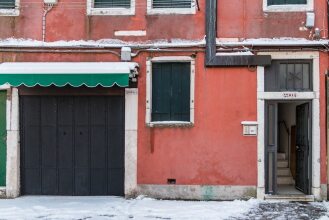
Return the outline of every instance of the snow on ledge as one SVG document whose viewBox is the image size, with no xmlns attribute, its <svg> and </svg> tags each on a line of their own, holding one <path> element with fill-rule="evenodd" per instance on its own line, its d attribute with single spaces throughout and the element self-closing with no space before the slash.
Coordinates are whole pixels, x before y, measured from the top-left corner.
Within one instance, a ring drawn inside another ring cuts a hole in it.
<svg viewBox="0 0 329 220">
<path fill-rule="evenodd" d="M 205 46 L 205 39 L 197 40 L 173 39 L 169 40 L 171 41 L 165 40 L 144 41 L 142 42 L 124 41 L 116 39 L 104 39 L 93 41 L 95 40 L 83 40 L 63 41 L 45 42 L 29 39 L 24 39 L 9 38 L 5 39 L 0 39 L 0 47 L 6 47 L 29 48 L 33 47 L 42 48 L 46 47 L 49 48 L 120 48 L 124 46 L 128 47 L 139 48 L 151 48 L 174 47 L 196 47 Z"/>
<path fill-rule="evenodd" d="M 216 42 L 218 46 L 328 46 L 329 41 L 324 39 L 320 40 L 310 40 L 303 38 L 264 38 L 250 39 L 238 40 L 234 38 L 230 39 L 221 40 L 223 39 L 217 39 Z"/>
<path fill-rule="evenodd" d="M 220 52 L 216 53 L 216 56 L 246 56 L 255 55 L 250 51 L 240 51 L 238 52 Z"/>
<path fill-rule="evenodd" d="M 120 48 L 124 46 L 135 48 L 154 48 L 152 49 L 161 48 L 188 47 L 205 47 L 206 43 L 205 38 L 197 40 L 175 39 L 166 40 L 166 39 L 143 41 L 124 41 L 116 39 L 85 40 L 60 41 L 48 42 L 44 42 L 36 40 L 30 39 L 26 39 L 9 38 L 5 39 L 0 39 L 0 48 L 70 48 Z M 218 38 L 216 42 L 218 46 L 229 46 L 233 47 L 238 46 L 327 46 L 329 42 L 328 40 L 310 40 L 302 38 L 270 38 L 248 39 L 226 38 Z"/>
</svg>

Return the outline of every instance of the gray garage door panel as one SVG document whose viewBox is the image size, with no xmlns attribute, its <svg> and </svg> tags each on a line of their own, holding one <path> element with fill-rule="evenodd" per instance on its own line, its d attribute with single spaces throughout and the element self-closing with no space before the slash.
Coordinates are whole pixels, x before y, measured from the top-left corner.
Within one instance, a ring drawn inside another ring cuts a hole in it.
<svg viewBox="0 0 329 220">
<path fill-rule="evenodd" d="M 21 96 L 20 101 L 21 129 L 21 164 L 22 194 L 35 195 L 115 195 L 124 196 L 124 96 Z"/>
</svg>

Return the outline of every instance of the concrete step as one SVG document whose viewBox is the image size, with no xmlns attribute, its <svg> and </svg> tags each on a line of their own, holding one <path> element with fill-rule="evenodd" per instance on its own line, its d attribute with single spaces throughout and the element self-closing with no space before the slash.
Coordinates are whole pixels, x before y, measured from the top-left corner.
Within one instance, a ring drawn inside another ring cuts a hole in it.
<svg viewBox="0 0 329 220">
<path fill-rule="evenodd" d="M 277 159 L 280 160 L 285 160 L 286 158 L 286 154 L 284 153 L 277 153 Z"/>
<path fill-rule="evenodd" d="M 271 201 L 275 201 L 279 202 L 283 201 L 294 202 L 314 202 L 315 200 L 313 195 L 265 195 L 265 200 Z"/>
<path fill-rule="evenodd" d="M 295 184 L 295 182 L 292 177 L 293 176 L 277 176 L 277 184 L 280 185 L 291 185 Z"/>
<path fill-rule="evenodd" d="M 277 163 L 277 168 L 288 168 L 288 161 L 286 160 L 278 160 Z"/>
<path fill-rule="evenodd" d="M 283 167 L 285 168 L 278 168 L 277 171 L 277 176 L 291 176 L 291 173 L 289 168 Z"/>
</svg>

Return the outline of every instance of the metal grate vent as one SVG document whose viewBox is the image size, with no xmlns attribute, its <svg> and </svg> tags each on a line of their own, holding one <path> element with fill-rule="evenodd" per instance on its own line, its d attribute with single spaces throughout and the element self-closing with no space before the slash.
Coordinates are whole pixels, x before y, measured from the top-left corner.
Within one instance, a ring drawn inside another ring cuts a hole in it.
<svg viewBox="0 0 329 220">
<path fill-rule="evenodd" d="M 94 0 L 94 8 L 130 8 L 131 6 L 131 0 Z"/>
<path fill-rule="evenodd" d="M 15 0 L 0 0 L 0 9 L 14 9 L 15 7 Z"/>
<path fill-rule="evenodd" d="M 307 0 L 268 0 L 268 4 L 269 6 L 272 5 L 292 5 L 307 4 Z"/>
<path fill-rule="evenodd" d="M 153 0 L 152 8 L 191 8 L 192 6 L 192 0 Z"/>
</svg>

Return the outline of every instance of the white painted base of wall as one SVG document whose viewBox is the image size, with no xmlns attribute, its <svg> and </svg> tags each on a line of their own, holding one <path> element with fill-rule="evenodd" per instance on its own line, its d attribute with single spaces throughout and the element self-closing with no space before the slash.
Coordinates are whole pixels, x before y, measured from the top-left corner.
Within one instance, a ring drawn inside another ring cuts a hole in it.
<svg viewBox="0 0 329 220">
<path fill-rule="evenodd" d="M 6 188 L 4 187 L 0 187 L 0 200 L 2 198 L 6 198 Z"/>
<path fill-rule="evenodd" d="M 327 184 L 321 184 L 320 189 L 320 194 L 321 200 L 327 200 L 328 198 L 328 189 Z"/>
<path fill-rule="evenodd" d="M 265 197 L 265 188 L 263 187 L 257 187 L 257 199 L 259 199 L 263 200 Z"/>
<path fill-rule="evenodd" d="M 210 185 L 150 185 L 146 185 L 138 185 L 138 195 L 144 195 L 148 196 L 152 198 L 161 199 L 171 199 L 178 200 L 176 199 L 185 200 L 226 200 L 245 199 L 256 198 L 256 186 L 232 186 Z"/>
</svg>

